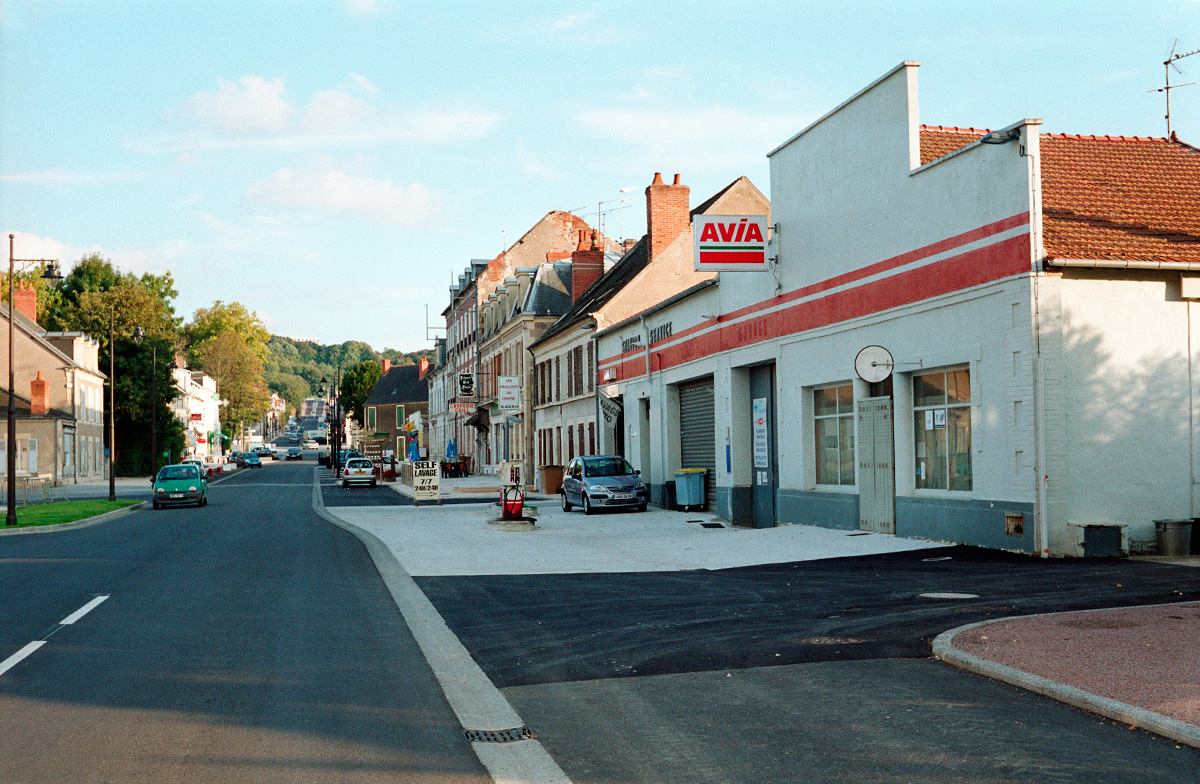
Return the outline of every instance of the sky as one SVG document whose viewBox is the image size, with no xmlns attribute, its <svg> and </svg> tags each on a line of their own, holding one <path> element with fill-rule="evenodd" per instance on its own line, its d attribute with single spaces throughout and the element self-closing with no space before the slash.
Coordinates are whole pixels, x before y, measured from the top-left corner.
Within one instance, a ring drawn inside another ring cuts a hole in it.
<svg viewBox="0 0 1200 784">
<path fill-rule="evenodd" d="M 680 174 L 696 205 L 743 174 L 770 197 L 767 153 L 904 60 L 920 60 L 920 121 L 932 125 L 1002 127 L 1026 118 L 1044 118 L 1044 132 L 1164 137 L 1163 61 L 1172 53 L 1200 50 L 1200 0 L 943 2 L 655 2 L 401 2 L 397 0 L 0 0 L 0 228 L 15 235 L 16 258 L 58 258 L 66 270 L 85 253 L 100 252 L 124 272 L 172 273 L 179 291 L 176 312 L 186 318 L 217 300 L 242 302 L 275 334 L 332 344 L 353 340 L 408 352 L 429 347 L 448 301 L 450 283 L 473 258 L 493 258 L 551 210 L 572 210 L 594 226 L 601 203 L 609 236 L 641 237 L 645 227 L 644 189 L 655 173 Z M 1172 127 L 1182 140 L 1200 145 L 1199 84 L 1172 91 Z M 1178 60 L 1172 83 L 1200 82 L 1199 54 Z"/>
</svg>

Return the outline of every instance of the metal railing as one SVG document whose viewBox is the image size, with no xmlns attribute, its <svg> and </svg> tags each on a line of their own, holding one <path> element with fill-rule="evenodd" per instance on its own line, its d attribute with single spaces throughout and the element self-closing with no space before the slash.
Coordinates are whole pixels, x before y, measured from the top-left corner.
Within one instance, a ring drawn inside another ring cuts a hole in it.
<svg viewBox="0 0 1200 784">
<path fill-rule="evenodd" d="M 55 483 L 52 477 L 30 476 L 26 477 L 16 477 L 15 484 L 19 505 L 27 505 L 31 503 L 44 503 L 50 501 Z M 7 476 L 0 474 L 0 495 L 7 495 Z"/>
</svg>

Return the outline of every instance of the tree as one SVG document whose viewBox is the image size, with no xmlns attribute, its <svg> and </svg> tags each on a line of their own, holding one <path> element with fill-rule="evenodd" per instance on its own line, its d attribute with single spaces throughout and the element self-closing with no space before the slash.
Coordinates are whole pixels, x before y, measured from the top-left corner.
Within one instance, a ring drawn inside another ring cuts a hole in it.
<svg viewBox="0 0 1200 784">
<path fill-rule="evenodd" d="M 104 293 L 122 287 L 130 287 L 142 289 L 149 299 L 156 300 L 159 304 L 156 314 L 169 322 L 172 334 L 179 329 L 179 321 L 175 315 L 173 301 L 178 295 L 171 272 L 167 272 L 160 276 L 145 273 L 139 277 L 129 273 L 122 273 L 109 261 L 96 252 L 84 256 L 78 261 L 53 293 L 47 292 L 44 324 L 50 329 L 67 331 L 81 329 L 80 325 L 74 322 L 72 310 L 79 307 L 86 294 Z M 39 289 L 39 317 L 42 317 L 42 291 Z"/>
<path fill-rule="evenodd" d="M 268 356 L 268 344 L 272 338 L 255 313 L 250 311 L 243 305 L 235 301 L 227 305 L 218 299 L 210 308 L 201 308 L 195 311 L 191 322 L 182 329 L 188 352 L 189 363 L 199 360 L 201 348 L 207 341 L 226 331 L 232 331 L 240 335 L 245 343 L 255 354 L 261 362 Z"/>
<path fill-rule="evenodd" d="M 364 423 L 364 404 L 382 375 L 382 369 L 379 363 L 368 360 L 351 367 L 342 377 L 339 400 L 360 426 Z"/>
<path fill-rule="evenodd" d="M 232 330 L 225 330 L 203 342 L 198 351 L 200 367 L 216 382 L 218 392 L 226 403 L 222 417 L 224 422 L 238 426 L 261 418 L 269 408 L 269 394 L 265 385 L 261 360 L 240 334 Z"/>
</svg>

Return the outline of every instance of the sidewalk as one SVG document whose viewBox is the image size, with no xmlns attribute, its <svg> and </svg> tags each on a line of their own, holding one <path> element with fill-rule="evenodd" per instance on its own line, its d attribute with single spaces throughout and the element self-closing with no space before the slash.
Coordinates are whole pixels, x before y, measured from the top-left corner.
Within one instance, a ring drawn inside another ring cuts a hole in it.
<svg viewBox="0 0 1200 784">
<path fill-rule="evenodd" d="M 956 666 L 1025 688 L 1134 727 L 1144 729 L 1192 746 L 1200 747 L 1200 602 L 1027 616 L 973 624 L 945 632 L 934 641 L 934 655 Z M 1200 565 L 1200 558 L 1192 558 L 1190 565 Z"/>
</svg>

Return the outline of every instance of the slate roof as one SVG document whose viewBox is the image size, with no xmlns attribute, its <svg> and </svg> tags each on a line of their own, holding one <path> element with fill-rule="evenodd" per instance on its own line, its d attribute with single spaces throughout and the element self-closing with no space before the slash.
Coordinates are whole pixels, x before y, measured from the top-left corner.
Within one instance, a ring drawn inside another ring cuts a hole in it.
<svg viewBox="0 0 1200 784">
<path fill-rule="evenodd" d="M 561 316 L 571 305 L 572 262 L 568 259 L 541 264 L 539 267 L 520 313 L 541 316 Z"/>
<path fill-rule="evenodd" d="M 535 346 L 566 330 L 589 317 L 589 314 L 599 309 L 646 267 L 649 261 L 648 238 L 644 236 L 606 272 L 584 291 L 572 306 L 530 346 Z"/>
<path fill-rule="evenodd" d="M 1175 139 L 1140 137 L 1042 134 L 1040 140 L 1042 177 L 1043 245 L 1049 259 L 1134 260 L 1200 263 L 1200 150 Z M 977 140 L 986 130 L 921 126 L 921 161 L 927 162 Z"/>
<path fill-rule="evenodd" d="M 428 384 L 426 379 L 419 379 L 420 370 L 418 365 L 393 366 L 376 384 L 364 405 L 410 404 L 428 401 Z"/>
</svg>

